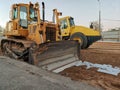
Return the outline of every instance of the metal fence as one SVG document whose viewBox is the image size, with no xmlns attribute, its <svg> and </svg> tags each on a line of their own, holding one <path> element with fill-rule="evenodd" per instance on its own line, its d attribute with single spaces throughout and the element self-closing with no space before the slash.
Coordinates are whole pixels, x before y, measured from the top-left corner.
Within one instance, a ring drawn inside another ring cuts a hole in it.
<svg viewBox="0 0 120 90">
<path fill-rule="evenodd" d="M 102 32 L 102 35 L 103 41 L 113 41 L 120 42 L 120 30 L 116 30 L 118 31 L 106 31 Z"/>
</svg>

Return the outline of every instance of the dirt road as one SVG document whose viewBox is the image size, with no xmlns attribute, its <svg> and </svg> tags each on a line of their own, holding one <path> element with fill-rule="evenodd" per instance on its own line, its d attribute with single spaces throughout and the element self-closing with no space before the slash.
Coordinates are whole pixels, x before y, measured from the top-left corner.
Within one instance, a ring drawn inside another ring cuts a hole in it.
<svg viewBox="0 0 120 90">
<path fill-rule="evenodd" d="M 62 75 L 69 77 L 74 80 L 80 81 L 87 82 L 92 85 L 94 86 L 98 86 L 101 87 L 106 90 L 120 90 L 120 74 L 117 76 L 113 76 L 111 75 L 98 72 L 96 68 L 92 68 L 87 70 L 85 66 L 81 66 L 83 67 L 72 67 L 67 69 L 60 73 Z M 82 50 L 81 53 L 81 60 L 84 61 L 88 61 L 93 63 L 104 64 L 111 64 L 111 65 L 120 67 L 120 43 L 116 43 L 102 42 L 96 42 L 98 43 L 94 43 L 91 47 L 86 50 Z"/>
</svg>

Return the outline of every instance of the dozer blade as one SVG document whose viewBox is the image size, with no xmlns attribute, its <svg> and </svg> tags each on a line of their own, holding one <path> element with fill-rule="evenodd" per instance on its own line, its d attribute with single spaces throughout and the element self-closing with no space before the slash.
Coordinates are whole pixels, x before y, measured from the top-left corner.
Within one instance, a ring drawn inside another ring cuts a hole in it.
<svg viewBox="0 0 120 90">
<path fill-rule="evenodd" d="M 35 49 L 30 49 L 29 52 L 29 61 L 30 63 L 38 66 L 42 68 L 47 70 L 52 71 L 64 66 L 75 62 L 76 61 L 78 61 L 80 56 L 80 50 L 79 43 L 76 41 L 72 41 L 66 40 L 68 41 L 61 41 L 55 42 L 44 44 L 39 46 L 39 48 L 38 48 L 34 50 Z"/>
</svg>

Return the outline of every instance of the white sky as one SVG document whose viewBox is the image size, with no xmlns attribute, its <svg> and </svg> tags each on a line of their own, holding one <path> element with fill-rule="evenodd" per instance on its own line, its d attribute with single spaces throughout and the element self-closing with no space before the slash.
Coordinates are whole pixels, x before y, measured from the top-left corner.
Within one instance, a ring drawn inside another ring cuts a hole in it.
<svg viewBox="0 0 120 90">
<path fill-rule="evenodd" d="M 98 17 L 99 5 L 98 0 L 31 0 L 31 2 L 36 3 L 34 2 L 39 2 L 41 4 L 42 1 L 44 1 L 46 6 L 46 19 L 51 20 L 52 20 L 52 11 L 55 7 L 56 8 L 63 13 L 63 16 L 70 16 L 74 17 L 75 21 L 75 22 L 77 25 L 81 25 L 89 27 L 90 22 L 93 21 L 98 21 Z M 111 28 L 120 27 L 120 21 L 110 21 L 113 20 L 120 20 L 120 0 L 100 0 L 101 2 L 101 10 L 102 26 L 103 26 L 105 30 Z M 4 28 L 6 24 L 6 23 L 9 19 L 9 14 L 10 8 L 13 3 L 21 3 L 19 2 L 25 3 L 29 3 L 29 0 L 3 0 L 5 1 L 1 1 L 0 6 L 0 26 L 1 24 Z M 109 20 L 104 20 L 106 19 L 111 19 Z"/>
</svg>

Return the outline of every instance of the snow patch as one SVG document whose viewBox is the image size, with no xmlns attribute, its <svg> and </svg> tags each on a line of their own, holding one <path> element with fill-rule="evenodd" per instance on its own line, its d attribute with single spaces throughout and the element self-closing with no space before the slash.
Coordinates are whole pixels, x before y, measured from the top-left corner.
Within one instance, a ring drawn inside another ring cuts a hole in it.
<svg viewBox="0 0 120 90">
<path fill-rule="evenodd" d="M 87 66 L 87 69 L 89 69 L 93 67 L 96 68 L 98 68 L 98 70 L 96 71 L 101 72 L 113 75 L 117 76 L 120 72 L 120 68 L 118 67 L 113 67 L 112 65 L 100 64 L 95 64 L 88 62 L 84 61 L 84 62 L 79 61 L 81 62 L 77 62 L 75 66 L 83 66 L 83 65 Z"/>
</svg>

